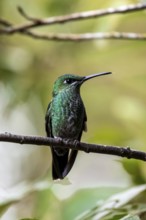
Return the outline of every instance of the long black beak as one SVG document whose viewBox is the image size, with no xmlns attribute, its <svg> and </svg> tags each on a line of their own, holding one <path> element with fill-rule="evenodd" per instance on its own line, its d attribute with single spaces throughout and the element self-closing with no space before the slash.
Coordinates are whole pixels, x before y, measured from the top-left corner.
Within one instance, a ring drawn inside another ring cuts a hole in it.
<svg viewBox="0 0 146 220">
<path fill-rule="evenodd" d="M 94 74 L 87 76 L 84 77 L 82 81 L 82 83 L 83 83 L 88 80 L 92 78 L 104 75 L 112 74 L 112 72 L 101 72 L 103 73 Z"/>
</svg>

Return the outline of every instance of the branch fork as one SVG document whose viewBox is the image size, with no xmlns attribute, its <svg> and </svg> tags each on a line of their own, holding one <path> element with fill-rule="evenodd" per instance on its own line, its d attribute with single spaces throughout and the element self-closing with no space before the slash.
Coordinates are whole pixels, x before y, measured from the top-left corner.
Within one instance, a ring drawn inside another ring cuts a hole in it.
<svg viewBox="0 0 146 220">
<path fill-rule="evenodd" d="M 13 34 L 19 34 L 28 36 L 35 39 L 51 41 L 81 41 L 105 39 L 109 39 L 142 40 L 146 40 L 146 33 L 125 33 L 117 32 L 99 33 L 69 34 L 64 33 L 60 33 L 56 34 L 57 33 L 42 34 L 32 31 L 32 29 L 47 26 L 58 24 L 62 24 L 72 22 L 80 21 L 89 19 L 98 18 L 105 16 L 109 16 L 115 14 L 122 14 L 135 12 L 139 11 L 144 10 L 146 9 L 146 3 L 139 3 L 137 4 L 125 5 L 117 7 L 118 8 L 111 8 L 96 10 L 81 12 L 65 15 L 46 18 L 34 18 L 30 16 L 19 6 L 18 9 L 19 14 L 25 18 L 29 23 L 28 22 L 24 24 L 20 25 L 15 25 L 10 22 L 3 19 L 0 19 L 0 25 L 4 27 L 0 29 L 0 34 L 7 35 L 9 36 Z"/>
</svg>

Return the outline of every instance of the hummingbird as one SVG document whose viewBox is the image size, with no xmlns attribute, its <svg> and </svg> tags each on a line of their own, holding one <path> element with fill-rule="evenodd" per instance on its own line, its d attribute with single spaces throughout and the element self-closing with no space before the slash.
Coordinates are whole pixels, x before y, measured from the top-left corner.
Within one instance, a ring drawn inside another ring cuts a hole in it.
<svg viewBox="0 0 146 220">
<path fill-rule="evenodd" d="M 87 121 L 87 117 L 85 108 L 82 99 L 80 95 L 80 88 L 83 83 L 92 78 L 109 74 L 112 72 L 101 72 L 103 73 L 94 74 L 87 76 L 81 76 L 70 74 L 66 74 L 59 77 L 54 83 L 52 95 L 52 99 L 48 106 L 46 114 L 45 121 L 46 132 L 48 137 L 59 138 L 74 140 L 80 141 L 83 131 L 87 131 L 86 123 Z M 70 171 L 75 161 L 78 151 L 76 150 L 70 150 L 66 148 L 63 149 L 55 146 L 51 146 L 52 160 L 52 176 L 53 180 L 59 179 L 63 179 Z"/>
</svg>

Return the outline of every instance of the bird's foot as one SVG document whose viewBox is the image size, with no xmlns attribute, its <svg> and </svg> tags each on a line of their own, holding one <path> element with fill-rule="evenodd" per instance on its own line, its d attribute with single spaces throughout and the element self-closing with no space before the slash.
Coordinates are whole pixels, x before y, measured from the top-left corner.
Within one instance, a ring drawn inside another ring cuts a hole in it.
<svg viewBox="0 0 146 220">
<path fill-rule="evenodd" d="M 79 146 L 80 142 L 79 140 L 74 140 L 73 143 L 75 150 L 77 148 L 78 150 L 78 144 Z"/>
</svg>

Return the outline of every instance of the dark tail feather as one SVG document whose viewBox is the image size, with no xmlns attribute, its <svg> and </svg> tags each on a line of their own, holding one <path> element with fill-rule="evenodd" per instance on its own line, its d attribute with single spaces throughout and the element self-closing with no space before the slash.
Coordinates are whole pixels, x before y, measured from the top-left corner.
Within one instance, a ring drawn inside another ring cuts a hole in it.
<svg viewBox="0 0 146 220">
<path fill-rule="evenodd" d="M 69 152 L 68 151 L 63 155 L 57 155 L 57 153 L 55 152 L 53 148 L 52 149 L 52 174 L 53 180 L 58 179 L 63 179 L 64 177 L 63 173 L 67 165 L 68 161 L 68 156 Z"/>
<path fill-rule="evenodd" d="M 75 150 L 71 150 L 70 155 L 69 155 L 69 151 L 68 151 L 63 155 L 57 155 L 53 148 L 52 149 L 52 174 L 53 180 L 58 179 L 62 179 L 68 174 L 72 167 L 75 161 L 78 151 Z M 69 160 L 68 158 L 69 157 Z"/>
<path fill-rule="evenodd" d="M 68 162 L 65 168 L 63 173 L 63 177 L 65 177 L 70 171 L 75 161 L 78 151 L 76 150 L 71 150 L 69 157 Z"/>
</svg>

